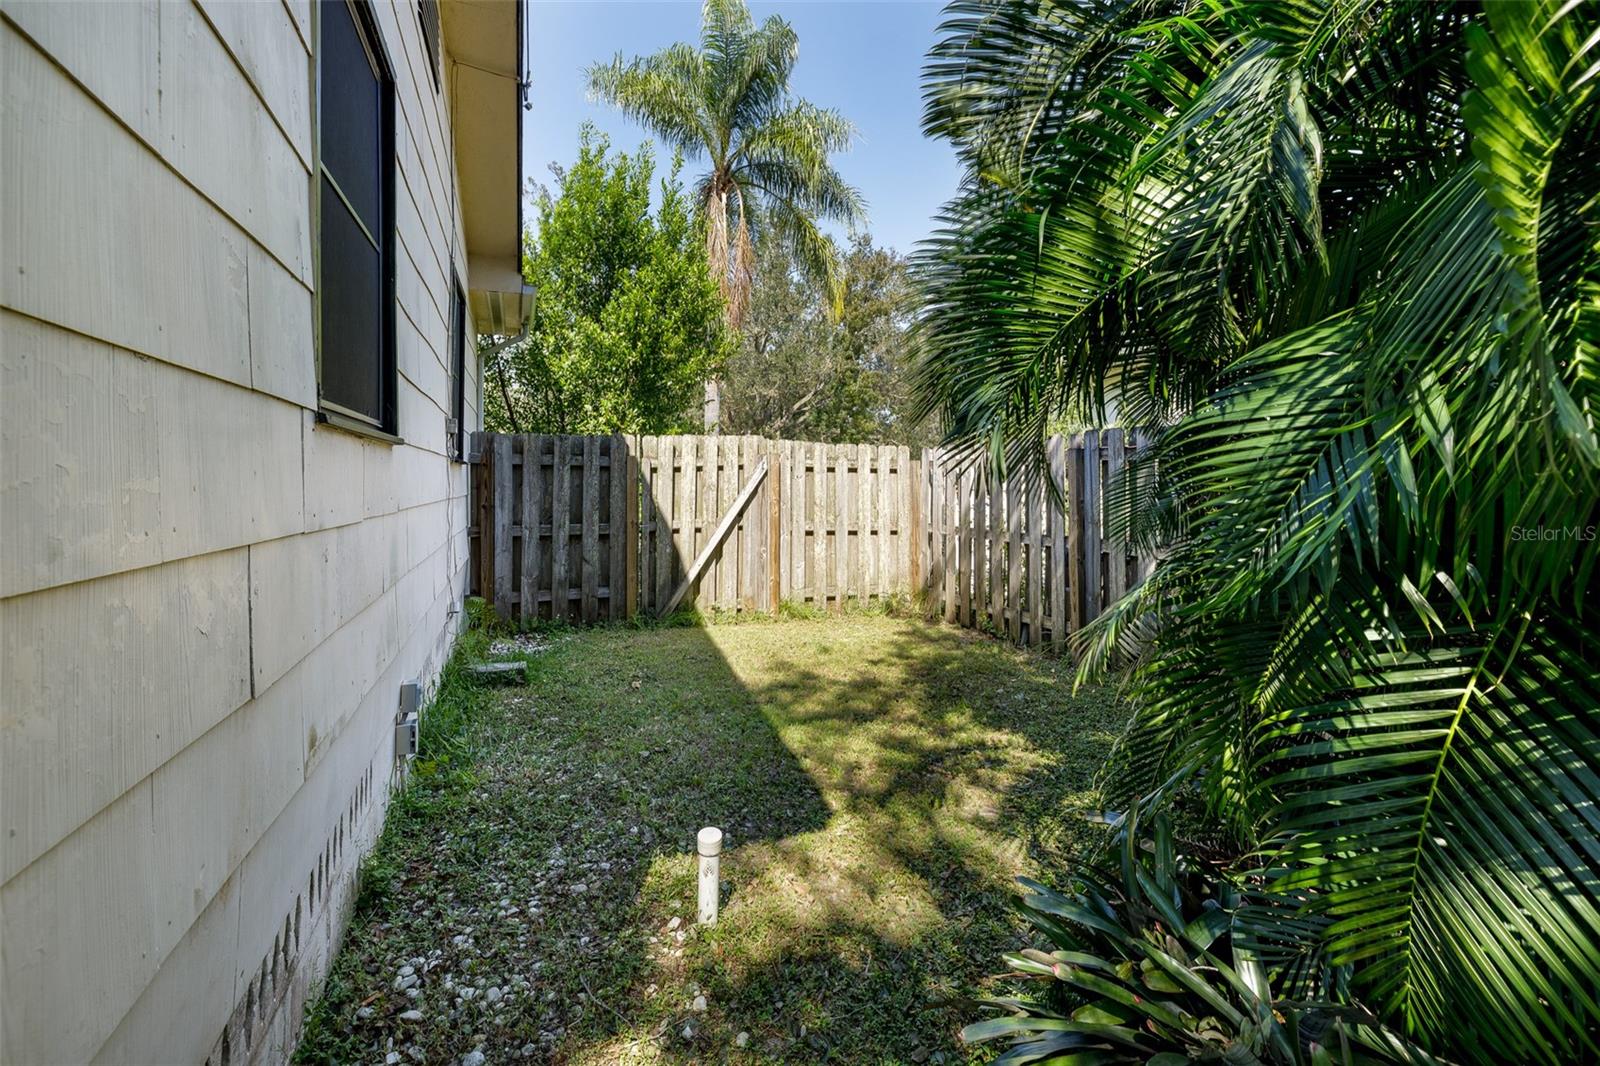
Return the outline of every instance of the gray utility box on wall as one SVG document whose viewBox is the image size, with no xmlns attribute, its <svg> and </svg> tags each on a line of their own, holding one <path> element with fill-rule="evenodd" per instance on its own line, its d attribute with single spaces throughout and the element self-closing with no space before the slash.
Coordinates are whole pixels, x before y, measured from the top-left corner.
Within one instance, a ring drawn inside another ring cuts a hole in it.
<svg viewBox="0 0 1600 1066">
<path fill-rule="evenodd" d="M 415 756 L 417 751 L 421 688 L 418 681 L 407 681 L 400 686 L 399 707 L 396 718 L 395 735 L 395 758 L 400 761 Z"/>
</svg>

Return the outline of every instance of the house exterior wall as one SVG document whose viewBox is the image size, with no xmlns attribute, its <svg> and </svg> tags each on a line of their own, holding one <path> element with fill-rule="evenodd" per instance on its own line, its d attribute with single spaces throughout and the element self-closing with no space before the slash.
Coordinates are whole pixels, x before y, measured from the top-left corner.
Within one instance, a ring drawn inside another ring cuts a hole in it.
<svg viewBox="0 0 1600 1066">
<path fill-rule="evenodd" d="M 0 3 L 0 714 L 0 1060 L 9 1064 L 280 1062 L 292 1052 L 306 995 L 327 970 L 347 916 L 357 862 L 377 836 L 394 776 L 393 721 L 402 681 L 435 678 L 459 622 L 467 565 L 467 467 L 446 458 L 451 272 L 467 277 L 450 129 L 449 78 L 436 92 L 413 0 L 372 0 L 396 80 L 398 446 L 353 435 L 315 420 L 312 10 L 308 0 L 63 3 Z M 477 389 L 468 385 L 466 427 L 478 427 Z"/>
</svg>

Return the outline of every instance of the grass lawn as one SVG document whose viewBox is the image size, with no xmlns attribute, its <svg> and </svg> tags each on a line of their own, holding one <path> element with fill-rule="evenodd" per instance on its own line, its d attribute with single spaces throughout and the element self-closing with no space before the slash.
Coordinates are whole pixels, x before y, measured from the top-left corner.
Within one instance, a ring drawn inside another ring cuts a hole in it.
<svg viewBox="0 0 1600 1066">
<path fill-rule="evenodd" d="M 530 654 L 528 686 L 477 691 L 455 765 L 422 773 L 393 807 L 383 839 L 368 866 L 360 905 L 322 999 L 310 1012 L 301 1061 L 473 1063 L 753 1062 L 948 1063 L 967 1061 L 955 1033 L 975 1015 L 961 1003 L 1019 942 L 1006 902 L 1012 877 L 1060 867 L 1094 832 L 1077 814 L 1092 804 L 1091 782 L 1124 717 L 1105 692 L 1072 695 L 1066 661 L 1014 649 L 966 630 L 867 615 L 646 630 L 612 628 L 551 635 L 549 649 Z M 695 830 L 711 823 L 726 830 L 722 919 L 715 927 L 695 927 Z"/>
</svg>

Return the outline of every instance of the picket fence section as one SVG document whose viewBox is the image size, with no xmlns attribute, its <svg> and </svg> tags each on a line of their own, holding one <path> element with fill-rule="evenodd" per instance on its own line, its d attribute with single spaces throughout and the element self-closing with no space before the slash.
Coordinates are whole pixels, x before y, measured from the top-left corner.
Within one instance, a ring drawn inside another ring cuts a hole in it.
<svg viewBox="0 0 1600 1066">
<path fill-rule="evenodd" d="M 1046 472 L 1034 468 L 1003 481 L 990 477 L 983 463 L 958 463 L 955 456 L 933 450 L 923 458 L 920 491 L 927 516 L 922 554 L 930 561 L 922 590 L 929 609 L 948 622 L 991 631 L 1025 646 L 1060 642 L 1153 572 L 1154 559 L 1106 536 L 1103 501 L 1105 486 L 1120 476 L 1129 456 L 1144 444 L 1140 435 L 1112 428 L 1048 440 Z"/>
<path fill-rule="evenodd" d="M 739 436 L 596 436 L 476 434 L 473 443 L 473 587 L 506 619 L 588 622 L 662 613 L 678 594 L 704 611 L 772 611 L 785 601 L 829 609 L 917 592 L 928 611 L 954 623 L 991 630 L 1023 645 L 1060 641 L 1149 573 L 1154 564 L 1105 539 L 1101 497 L 1140 440 L 1111 429 L 1049 441 L 1049 476 L 1060 491 L 1053 493 L 1038 475 L 998 481 L 934 448 L 915 460 L 907 447 L 820 443 Z"/>
</svg>

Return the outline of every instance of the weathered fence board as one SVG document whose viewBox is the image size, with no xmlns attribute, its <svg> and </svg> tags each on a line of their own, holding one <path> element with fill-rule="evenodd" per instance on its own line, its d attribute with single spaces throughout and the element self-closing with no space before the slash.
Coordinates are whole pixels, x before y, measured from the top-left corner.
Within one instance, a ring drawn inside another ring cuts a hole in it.
<svg viewBox="0 0 1600 1066">
<path fill-rule="evenodd" d="M 756 471 L 765 465 L 767 473 L 685 594 L 699 609 L 773 611 L 785 600 L 824 608 L 912 593 L 946 621 L 989 630 L 1023 644 L 1057 643 L 1149 575 L 1155 563 L 1105 535 L 1103 494 L 1143 443 L 1139 436 L 1108 429 L 1049 441 L 1043 468 L 998 483 L 982 463 L 962 462 L 934 448 L 916 460 L 905 446 L 839 445 L 733 436 L 592 436 L 480 434 L 475 441 L 473 585 L 507 619 L 588 622 L 661 612 Z"/>
<path fill-rule="evenodd" d="M 665 603 L 754 470 L 765 460 L 770 468 L 750 506 L 698 578 L 693 601 L 700 608 L 737 611 L 772 610 L 787 599 L 829 606 L 909 591 L 910 449 L 827 445 L 746 437 L 592 437 L 484 434 L 477 443 L 480 466 L 475 482 L 474 583 L 507 618 L 591 621 L 656 611 Z"/>
<path fill-rule="evenodd" d="M 1048 586 L 1050 591 L 1050 619 L 1057 621 L 1067 618 L 1066 604 L 1071 584 L 1071 569 L 1067 562 L 1067 514 L 1062 506 L 1051 506 L 1049 522 L 1051 536 Z M 1051 481 L 1051 503 L 1065 500 L 1068 487 L 1066 472 L 1065 445 L 1060 436 L 1051 438 L 1048 447 L 1048 459 Z M 1071 632 L 1072 624 L 1068 621 L 1067 631 Z"/>
<path fill-rule="evenodd" d="M 1084 432 L 1068 441 L 1056 436 L 1047 443 L 1045 465 L 997 483 L 981 464 L 957 463 L 956 458 L 934 449 L 924 454 L 920 486 L 928 522 L 919 542 L 933 564 L 914 584 L 931 608 L 949 621 L 991 630 L 1021 644 L 1059 643 L 1152 573 L 1154 560 L 1105 535 L 1104 488 L 1120 476 L 1129 456 L 1142 447 L 1142 438 L 1116 429 Z"/>
</svg>

